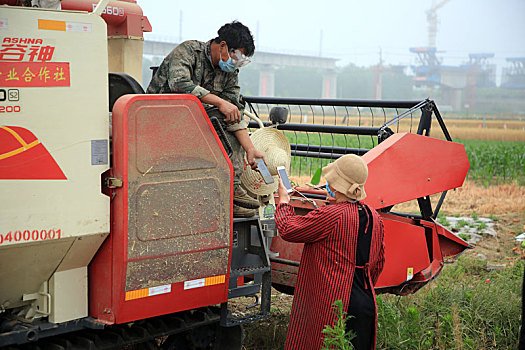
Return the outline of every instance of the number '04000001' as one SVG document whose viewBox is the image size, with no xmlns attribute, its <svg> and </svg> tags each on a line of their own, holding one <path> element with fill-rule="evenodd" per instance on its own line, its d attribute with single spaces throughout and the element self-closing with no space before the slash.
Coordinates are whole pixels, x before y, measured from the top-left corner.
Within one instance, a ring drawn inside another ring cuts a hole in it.
<svg viewBox="0 0 525 350">
<path fill-rule="evenodd" d="M 10 231 L 5 234 L 0 234 L 0 245 L 6 243 L 17 242 L 38 241 L 60 239 L 61 237 L 61 229 L 52 229 L 46 230 L 44 229 L 40 230 L 34 229 L 36 230 L 22 230 Z"/>
</svg>

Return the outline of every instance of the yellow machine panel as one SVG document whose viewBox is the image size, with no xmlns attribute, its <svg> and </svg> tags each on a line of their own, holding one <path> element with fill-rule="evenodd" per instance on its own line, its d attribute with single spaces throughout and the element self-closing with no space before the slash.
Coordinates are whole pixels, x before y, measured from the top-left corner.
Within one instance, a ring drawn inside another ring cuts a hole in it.
<svg viewBox="0 0 525 350">
<path fill-rule="evenodd" d="M 45 304 L 54 299 L 53 290 L 61 289 L 61 293 L 67 293 L 68 284 L 77 284 L 72 292 L 85 301 L 87 289 L 79 279 L 86 281 L 85 268 L 109 231 L 109 198 L 101 193 L 101 174 L 109 168 L 108 66 L 106 24 L 98 15 L 85 13 L 24 8 L 0 7 L 0 195 L 0 306 L 7 308 L 36 302 Z M 62 321 L 87 314 L 87 305 L 75 315 L 69 315 L 55 321 Z M 38 312 L 28 310 L 27 318 L 51 311 L 44 305 Z M 52 303 L 54 309 L 59 309 L 61 305 Z M 69 283 L 68 275 L 75 275 Z M 52 278 L 52 289 L 47 285 Z"/>
</svg>

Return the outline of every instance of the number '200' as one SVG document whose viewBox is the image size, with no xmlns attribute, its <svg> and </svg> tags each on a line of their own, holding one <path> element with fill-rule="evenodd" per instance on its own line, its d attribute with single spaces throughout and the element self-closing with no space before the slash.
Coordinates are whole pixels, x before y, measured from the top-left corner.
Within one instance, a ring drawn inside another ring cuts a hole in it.
<svg viewBox="0 0 525 350">
<path fill-rule="evenodd" d="M 10 231 L 6 234 L 0 234 L 0 244 L 3 244 L 5 242 L 14 242 L 33 241 L 46 240 L 61 239 L 61 229 L 51 229 L 49 230 L 26 230 L 22 231 L 20 230 L 14 231 Z"/>
</svg>

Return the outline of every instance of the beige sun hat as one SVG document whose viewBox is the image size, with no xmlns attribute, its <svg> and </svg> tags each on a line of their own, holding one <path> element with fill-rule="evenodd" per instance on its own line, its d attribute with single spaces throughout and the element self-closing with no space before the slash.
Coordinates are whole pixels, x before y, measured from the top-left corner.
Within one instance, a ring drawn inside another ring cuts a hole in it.
<svg viewBox="0 0 525 350">
<path fill-rule="evenodd" d="M 322 168 L 323 175 L 329 184 L 330 188 L 345 195 L 352 200 L 361 200 L 367 197 L 366 196 L 364 186 L 368 176 L 368 168 L 366 162 L 359 156 L 352 154 L 346 154 L 335 161 Z"/>
<path fill-rule="evenodd" d="M 260 128 L 251 134 L 250 138 L 255 148 L 264 154 L 266 160 L 266 164 L 275 182 L 268 184 L 265 183 L 260 173 L 247 165 L 240 178 L 242 184 L 247 190 L 253 194 L 263 196 L 270 195 L 277 191 L 279 182 L 277 170 L 277 166 L 284 166 L 289 173 L 291 158 L 291 149 L 289 141 L 283 133 L 275 128 L 269 127 L 265 128 L 260 119 L 247 111 L 244 111 L 245 114 L 259 123 Z"/>
</svg>

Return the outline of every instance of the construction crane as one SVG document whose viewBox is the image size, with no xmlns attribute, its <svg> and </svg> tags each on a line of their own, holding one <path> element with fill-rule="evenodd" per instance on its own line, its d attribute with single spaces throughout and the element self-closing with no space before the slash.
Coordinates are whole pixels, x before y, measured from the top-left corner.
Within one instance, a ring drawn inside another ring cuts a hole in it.
<svg viewBox="0 0 525 350">
<path fill-rule="evenodd" d="M 437 14 L 437 10 L 443 6 L 451 0 L 441 0 L 439 3 L 435 4 L 435 0 L 433 0 L 432 7 L 426 11 L 427 16 L 428 28 L 428 47 L 436 47 L 437 26 L 438 24 Z"/>
<path fill-rule="evenodd" d="M 416 47 L 410 48 L 410 52 L 417 54 L 417 59 L 418 65 L 413 67 L 412 68 L 416 75 L 413 79 L 417 86 L 424 85 L 429 86 L 440 85 L 440 67 L 441 63 L 437 55 L 436 42 L 438 18 L 437 17 L 437 10 L 451 0 L 442 0 L 436 4 L 434 0 L 433 0 L 431 9 L 426 10 L 428 26 L 428 47 Z"/>
</svg>

